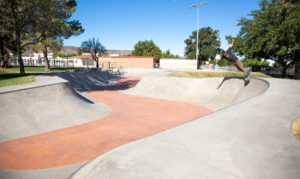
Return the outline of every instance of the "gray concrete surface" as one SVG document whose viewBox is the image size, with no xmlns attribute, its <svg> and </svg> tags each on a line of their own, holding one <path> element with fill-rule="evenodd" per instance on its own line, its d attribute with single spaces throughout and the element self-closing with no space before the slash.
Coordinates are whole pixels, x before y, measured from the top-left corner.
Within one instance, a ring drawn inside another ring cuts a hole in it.
<svg viewBox="0 0 300 179">
<path fill-rule="evenodd" d="M 94 70 L 90 71 L 71 72 L 52 74 L 46 74 L 35 77 L 35 82 L 22 85 L 13 86 L 0 88 L 0 111 L 1 115 L 0 126 L 0 142 L 2 142 L 13 139 L 32 135 L 85 123 L 102 118 L 110 113 L 110 108 L 104 104 L 88 96 L 85 92 L 88 91 L 100 89 L 113 84 L 119 78 L 105 71 Z M 37 179 L 41 178 L 54 179 L 66 178 L 83 165 L 85 163 L 81 163 L 68 166 L 38 170 L 0 170 L 0 179 Z"/>
<path fill-rule="evenodd" d="M 124 91 L 124 93 L 134 95 L 163 99 L 186 102 L 203 106 L 214 111 L 221 109 L 225 107 L 233 104 L 256 96 L 261 94 L 266 91 L 269 85 L 266 81 L 259 79 L 252 79 L 251 83 L 247 83 L 241 78 L 205 78 L 201 79 L 193 78 L 169 77 L 157 76 L 150 75 L 142 78 L 136 87 Z"/>
<path fill-rule="evenodd" d="M 0 88 L 0 111 L 1 115 L 0 126 L 0 142 L 13 139 L 32 135 L 63 128 L 70 127 L 102 118 L 110 113 L 109 107 L 104 104 L 89 97 L 85 92 L 93 90 L 102 89 L 107 86 L 112 85 L 119 78 L 105 71 L 97 70 L 85 71 L 45 74 L 35 77 L 35 82 L 22 85 L 13 86 Z"/>
<path fill-rule="evenodd" d="M 82 95 L 73 90 L 68 83 L 64 82 L 48 81 L 49 83 L 40 84 L 39 81 L 47 82 L 48 76 L 43 81 L 42 77 L 37 77 L 37 84 L 31 84 L 30 88 L 19 89 L 16 91 L 7 92 L 7 91 L 0 94 L 0 102 L 1 110 L 0 108 L 1 117 L 0 124 L 1 128 L 0 133 L 0 142 L 13 139 L 27 136 L 72 126 L 92 121 L 103 117 L 109 114 L 110 109 L 104 104 L 92 99 L 88 99 L 88 96 Z"/>
<path fill-rule="evenodd" d="M 150 69 L 144 68 L 146 69 L 138 68 L 123 68 L 121 69 L 116 69 L 112 70 L 116 73 L 118 70 L 120 71 L 122 75 L 129 76 L 162 76 L 169 73 L 178 72 L 178 70 L 159 69 Z"/>
<path fill-rule="evenodd" d="M 235 104 L 171 129 L 119 147 L 99 156 L 85 165 L 78 171 L 72 175 L 72 179 L 83 178 L 183 178 L 209 178 L 213 179 L 218 178 L 264 179 L 268 178 L 277 179 L 300 179 L 300 143 L 291 132 L 291 124 L 300 114 L 300 82 L 296 81 L 275 79 L 265 79 L 270 85 L 267 91 L 260 95 L 244 101 Z M 153 89 L 162 89 L 156 87 L 157 83 L 152 83 L 152 81 L 148 81 L 149 85 L 154 85 Z M 223 83 L 230 82 L 228 80 Z M 168 86 L 171 88 L 175 86 Z"/>
<path fill-rule="evenodd" d="M 136 87 L 121 92 L 129 94 L 180 101 L 207 106 L 215 112 L 179 126 L 119 147 L 99 156 L 90 162 L 61 167 L 39 170 L 0 170 L 0 178 L 6 179 L 25 178 L 66 178 L 70 177 L 77 178 L 217 178 L 245 178 L 249 179 L 272 178 L 300 178 L 300 142 L 295 138 L 290 129 L 293 120 L 300 116 L 300 82 L 288 80 L 270 79 L 252 79 L 249 84 L 245 84 L 241 78 L 230 78 L 191 79 L 168 77 L 162 77 L 162 75 L 176 71 L 153 69 L 121 69 L 122 74 L 130 76 L 143 76 L 142 80 Z M 119 78 L 106 71 L 92 70 L 94 71 L 81 71 L 74 73 L 47 74 L 36 78 L 36 82 L 19 86 L 0 88 L 0 111 L 2 115 L 0 122 L 0 142 L 8 140 L 80 124 L 104 117 L 110 112 L 109 107 L 88 97 L 86 91 L 101 89 L 114 83 Z"/>
<path fill-rule="evenodd" d="M 61 167 L 45 169 L 33 170 L 1 170 L 0 168 L 0 178 L 3 179 L 65 179 L 67 178 L 78 169 L 83 165 L 86 163 L 80 163 L 78 164 L 77 164 Z"/>
</svg>

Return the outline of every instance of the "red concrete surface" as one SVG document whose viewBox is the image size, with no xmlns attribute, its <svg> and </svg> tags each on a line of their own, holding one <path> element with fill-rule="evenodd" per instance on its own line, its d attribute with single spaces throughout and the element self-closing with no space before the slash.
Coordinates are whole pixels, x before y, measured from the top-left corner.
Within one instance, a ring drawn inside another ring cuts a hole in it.
<svg viewBox="0 0 300 179">
<path fill-rule="evenodd" d="M 94 98 L 106 104 L 111 108 L 111 112 L 107 117 L 91 122 L 85 124 L 26 137 L 0 143 L 0 169 L 22 170 L 51 168 L 63 166 L 87 161 L 109 150 L 118 146 L 141 138 L 172 127 L 193 119 L 199 116 L 207 114 L 212 111 L 203 107 L 185 103 L 134 96 L 123 94 L 116 90 L 123 89 L 133 86 L 141 79 L 137 77 L 129 77 L 121 80 L 113 87 L 105 90 L 89 92 L 88 94 Z"/>
</svg>

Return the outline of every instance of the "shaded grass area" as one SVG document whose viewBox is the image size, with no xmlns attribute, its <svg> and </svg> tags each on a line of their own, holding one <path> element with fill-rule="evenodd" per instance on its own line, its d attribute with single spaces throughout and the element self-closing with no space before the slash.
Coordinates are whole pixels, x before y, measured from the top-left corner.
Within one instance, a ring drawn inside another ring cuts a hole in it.
<svg viewBox="0 0 300 179">
<path fill-rule="evenodd" d="M 292 130 L 295 136 L 300 140 L 300 117 L 294 121 L 292 125 Z"/>
<path fill-rule="evenodd" d="M 0 87 L 12 86 L 17 85 L 33 82 L 35 81 L 34 75 L 30 74 L 27 74 L 22 76 L 19 74 L 15 73 L 1 72 L 0 70 Z"/>
<path fill-rule="evenodd" d="M 45 71 L 45 67 L 43 66 L 39 67 L 25 67 L 25 73 L 46 73 L 49 72 L 47 73 L 52 72 L 63 72 L 71 69 L 75 69 L 76 68 L 68 67 L 51 67 L 50 71 L 45 72 L 47 71 Z M 15 71 L 20 71 L 20 68 L 18 67 L 12 67 L 7 69 Z"/>
<path fill-rule="evenodd" d="M 200 78 L 217 77 L 244 77 L 244 75 L 243 73 L 239 73 L 223 72 L 175 72 L 177 73 L 172 73 L 167 75 L 167 76 L 182 77 Z M 249 75 L 252 77 L 257 77 L 270 78 L 272 77 L 265 74 L 258 72 L 253 72 Z"/>
<path fill-rule="evenodd" d="M 45 72 L 44 68 L 46 67 L 42 66 L 40 67 L 25 67 L 25 75 L 20 75 L 19 73 L 20 69 L 19 67 L 15 67 L 7 68 L 7 71 L 0 71 L 0 87 L 12 86 L 17 85 L 33 82 L 35 81 L 35 80 L 34 76 L 37 75 L 44 73 L 53 73 L 64 72 L 68 70 L 74 69 L 76 68 L 66 67 L 52 67 L 50 71 Z"/>
</svg>

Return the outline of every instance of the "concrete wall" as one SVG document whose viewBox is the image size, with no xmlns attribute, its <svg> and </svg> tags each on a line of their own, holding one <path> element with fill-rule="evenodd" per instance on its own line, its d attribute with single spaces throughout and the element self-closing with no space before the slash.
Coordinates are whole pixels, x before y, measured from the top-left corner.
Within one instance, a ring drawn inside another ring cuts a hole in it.
<svg viewBox="0 0 300 179">
<path fill-rule="evenodd" d="M 165 59 L 160 59 L 160 68 L 165 69 L 174 69 L 191 70 L 196 70 L 196 66 L 197 64 L 196 60 L 183 59 L 179 59 L 163 58 Z"/>
<path fill-rule="evenodd" d="M 160 59 L 160 67 L 161 69 L 186 70 L 197 70 L 197 64 L 196 60 L 184 59 L 180 59 L 162 58 L 164 59 Z M 208 71 L 237 71 L 235 66 L 220 66 L 206 63 L 201 65 L 201 70 Z"/>
<path fill-rule="evenodd" d="M 119 57 L 100 57 L 99 60 L 99 67 L 102 68 L 112 68 L 110 67 L 117 68 L 156 68 L 156 59 L 158 58 L 152 57 L 142 57 L 126 56 L 123 56 Z"/>
</svg>

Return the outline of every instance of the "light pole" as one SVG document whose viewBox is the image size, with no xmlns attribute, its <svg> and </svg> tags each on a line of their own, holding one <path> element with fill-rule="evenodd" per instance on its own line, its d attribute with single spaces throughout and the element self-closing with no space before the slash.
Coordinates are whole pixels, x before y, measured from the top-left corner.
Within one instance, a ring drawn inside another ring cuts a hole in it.
<svg viewBox="0 0 300 179">
<path fill-rule="evenodd" d="M 199 29 L 199 7 L 203 5 L 208 4 L 207 2 L 202 2 L 204 3 L 198 3 L 193 5 L 188 8 L 190 9 L 196 7 L 197 9 L 197 36 L 196 49 L 197 47 L 196 51 L 196 55 L 197 67 L 196 66 L 197 70 L 199 65 L 198 62 L 199 64 L 198 58 L 199 54 L 198 43 L 199 35 L 198 37 Z"/>
</svg>

